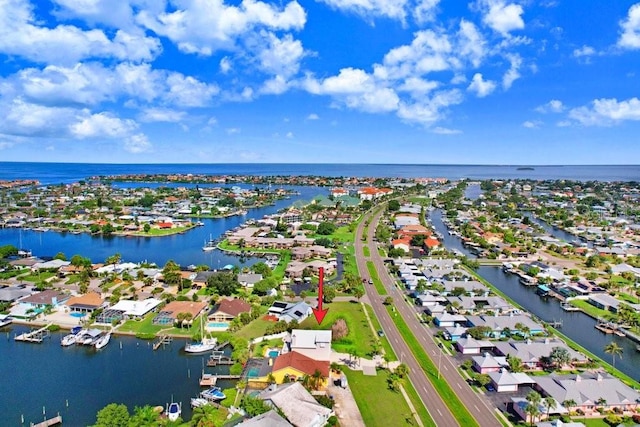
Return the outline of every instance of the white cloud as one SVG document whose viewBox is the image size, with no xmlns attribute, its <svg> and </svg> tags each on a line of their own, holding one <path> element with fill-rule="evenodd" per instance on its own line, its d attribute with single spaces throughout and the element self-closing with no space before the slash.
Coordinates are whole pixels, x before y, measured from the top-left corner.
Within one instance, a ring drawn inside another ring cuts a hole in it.
<svg viewBox="0 0 640 427">
<path fill-rule="evenodd" d="M 240 133 L 242 131 L 238 128 L 228 128 L 225 130 L 228 135 L 232 135 Z"/>
<path fill-rule="evenodd" d="M 524 29 L 525 25 L 521 15 L 525 12 L 524 11 L 521 5 L 513 3 L 508 4 L 502 0 L 483 0 L 482 5 L 485 13 L 483 17 L 483 22 L 488 26 L 497 32 L 501 33 L 504 36 L 508 36 L 511 31 Z"/>
<path fill-rule="evenodd" d="M 98 113 L 94 114 L 86 115 L 76 123 L 70 125 L 70 131 L 73 136 L 80 139 L 100 137 L 123 137 L 129 135 L 138 127 L 134 120 L 126 119 L 121 119 L 108 113 Z M 83 113 L 87 113 L 85 110 Z"/>
<path fill-rule="evenodd" d="M 547 103 L 543 105 L 536 107 L 535 111 L 539 112 L 540 113 L 559 113 L 563 111 L 564 111 L 565 107 L 562 102 L 563 101 L 552 99 L 554 100 L 551 100 Z"/>
<path fill-rule="evenodd" d="M 417 23 L 422 24 L 434 21 L 436 16 L 437 6 L 440 0 L 418 0 L 413 12 L 413 16 Z"/>
<path fill-rule="evenodd" d="M 266 48 L 259 53 L 260 66 L 262 70 L 268 73 L 288 77 L 298 72 L 300 64 L 299 63 L 304 55 L 304 50 L 300 41 L 295 39 L 289 34 L 280 39 L 270 32 L 266 37 Z"/>
<path fill-rule="evenodd" d="M 292 132 L 288 132 L 286 135 L 286 137 L 290 139 L 294 138 L 294 134 Z"/>
<path fill-rule="evenodd" d="M 402 22 L 406 17 L 406 9 L 409 3 L 409 0 L 320 0 L 324 3 L 333 8 L 347 12 L 353 13 L 365 18 L 384 17 L 401 20 Z M 424 15 L 428 11 L 418 6 L 415 12 Z"/>
<path fill-rule="evenodd" d="M 636 121 L 640 120 L 640 100 L 636 97 L 623 101 L 619 101 L 614 98 L 607 99 L 603 98 L 594 100 L 589 106 L 584 106 L 573 109 L 569 111 L 569 117 L 583 125 L 588 126 L 609 126 L 627 120 Z"/>
<path fill-rule="evenodd" d="M 190 76 L 185 76 L 180 73 L 171 73 L 166 80 L 168 87 L 167 100 L 171 101 L 177 105 L 188 107 L 203 107 L 209 104 L 212 98 L 219 93 L 219 88 L 215 85 L 206 84 Z"/>
<path fill-rule="evenodd" d="M 282 7 L 254 0 L 244 0 L 237 6 L 227 5 L 220 1 L 182 0 L 175 3 L 176 8 L 169 11 L 163 11 L 159 13 L 152 13 L 147 10 L 140 11 L 136 17 L 138 23 L 160 35 L 165 36 L 177 44 L 178 48 L 184 52 L 209 56 L 221 49 L 233 49 L 238 38 L 258 29 L 285 30 L 301 29 L 306 21 L 306 15 L 304 9 L 295 0 Z"/>
<path fill-rule="evenodd" d="M 461 130 L 445 128 L 446 127 L 435 127 L 433 130 L 434 133 L 442 135 L 453 135 L 462 134 Z"/>
<path fill-rule="evenodd" d="M 630 7 L 628 14 L 625 20 L 620 22 L 621 30 L 621 35 L 617 42 L 617 46 L 627 49 L 640 49 L 640 3 L 636 3 Z"/>
<path fill-rule="evenodd" d="M 484 80 L 481 73 L 476 73 L 473 77 L 471 82 L 467 89 L 468 91 L 473 92 L 479 97 L 484 97 L 490 94 L 494 91 L 496 87 L 496 83 L 490 80 Z"/>
<path fill-rule="evenodd" d="M 227 74 L 232 68 L 232 63 L 230 58 L 225 56 L 221 59 L 219 64 L 220 70 L 223 74 Z"/>
<path fill-rule="evenodd" d="M 510 63 L 510 67 L 504 75 L 503 77 L 502 84 L 503 88 L 506 90 L 510 88 L 514 81 L 521 77 L 519 70 L 522 63 L 521 55 L 515 54 L 507 54 L 506 56 Z"/>
<path fill-rule="evenodd" d="M 139 120 L 146 122 L 179 122 L 185 118 L 186 113 L 182 111 L 178 111 L 164 108 L 147 108 L 143 110 Z"/>
<path fill-rule="evenodd" d="M 316 114 L 314 113 L 310 113 L 306 118 L 306 120 L 319 120 L 320 117 Z"/>
<path fill-rule="evenodd" d="M 152 145 L 149 141 L 146 135 L 142 134 L 135 134 L 125 139 L 124 144 L 124 149 L 129 152 L 133 154 L 137 154 L 152 151 Z"/>
<path fill-rule="evenodd" d="M 397 113 L 400 118 L 409 123 L 417 123 L 425 126 L 429 126 L 442 119 L 445 115 L 448 107 L 461 103 L 463 99 L 461 92 L 456 89 L 437 92 L 431 98 L 427 98 L 411 103 L 401 103 Z"/>
<path fill-rule="evenodd" d="M 532 120 L 534 121 L 527 121 L 523 122 L 522 126 L 526 128 L 532 129 L 539 128 L 542 124 L 542 122 L 537 120 Z"/>
<path fill-rule="evenodd" d="M 42 62 L 52 64 L 72 64 L 86 58 L 115 58 L 121 60 L 141 61 L 154 59 L 161 52 L 161 45 L 158 39 L 146 36 L 141 32 L 129 32 L 122 30 L 117 30 L 112 40 L 101 30 L 93 29 L 85 31 L 77 27 L 69 25 L 60 25 L 50 28 L 41 25 L 40 21 L 34 16 L 32 6 L 25 0 L 2 0 L 0 7 L 0 53 L 19 56 L 37 62 Z"/>
<path fill-rule="evenodd" d="M 458 53 L 463 57 L 468 58 L 474 67 L 479 67 L 483 58 L 486 56 L 486 50 L 485 48 L 486 42 L 473 23 L 462 19 L 460 23 L 460 27 L 458 32 L 459 42 L 459 49 Z"/>
<path fill-rule="evenodd" d="M 595 55 L 596 53 L 595 49 L 593 47 L 586 45 L 581 46 L 583 47 L 574 50 L 573 52 L 573 56 L 577 58 L 583 57 L 587 57 Z"/>
</svg>

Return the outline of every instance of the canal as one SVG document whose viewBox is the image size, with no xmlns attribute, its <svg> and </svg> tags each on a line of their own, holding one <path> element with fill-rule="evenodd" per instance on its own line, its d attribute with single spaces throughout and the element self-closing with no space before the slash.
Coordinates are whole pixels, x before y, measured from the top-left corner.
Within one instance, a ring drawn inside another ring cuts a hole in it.
<svg viewBox="0 0 640 427">
<path fill-rule="evenodd" d="M 607 361 L 611 363 L 611 356 L 604 353 L 604 347 L 613 340 L 623 348 L 622 358 L 616 358 L 616 368 L 635 379 L 640 381 L 640 353 L 636 351 L 636 343 L 629 339 L 610 334 L 605 334 L 595 329 L 596 320 L 581 312 L 571 312 L 563 310 L 558 300 L 554 298 L 541 298 L 535 292 L 535 287 L 528 287 L 520 284 L 518 276 L 503 272 L 502 268 L 489 266 L 481 266 L 476 272 L 525 309 L 542 320 L 548 322 L 562 322 L 561 332 L 574 341 L 589 351 Z M 443 235 L 443 244 L 449 249 L 457 249 L 469 257 L 474 257 L 462 244 L 458 237 L 449 235 L 446 226 L 442 221 L 442 211 L 437 209 L 430 212 L 429 218 L 435 229 Z"/>
</svg>

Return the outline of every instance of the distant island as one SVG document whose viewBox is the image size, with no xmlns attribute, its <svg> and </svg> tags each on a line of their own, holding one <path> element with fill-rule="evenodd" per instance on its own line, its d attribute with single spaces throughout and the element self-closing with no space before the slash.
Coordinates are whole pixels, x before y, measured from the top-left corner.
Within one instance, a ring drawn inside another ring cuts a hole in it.
<svg viewBox="0 0 640 427">
<path fill-rule="evenodd" d="M 517 170 L 535 170 L 534 167 L 518 167 Z"/>
</svg>

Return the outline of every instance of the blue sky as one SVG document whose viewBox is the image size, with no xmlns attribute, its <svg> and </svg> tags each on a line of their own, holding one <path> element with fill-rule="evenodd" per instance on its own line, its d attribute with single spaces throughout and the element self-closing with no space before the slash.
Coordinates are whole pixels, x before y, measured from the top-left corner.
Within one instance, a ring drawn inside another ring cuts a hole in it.
<svg viewBox="0 0 640 427">
<path fill-rule="evenodd" d="M 587 0 L 318 0 L 314 1 L 132 0 L 0 0 L 0 159 L 6 161 L 40 161 L 126 163 L 230 163 L 281 162 L 511 164 L 638 164 L 640 160 L 640 2 Z"/>
</svg>

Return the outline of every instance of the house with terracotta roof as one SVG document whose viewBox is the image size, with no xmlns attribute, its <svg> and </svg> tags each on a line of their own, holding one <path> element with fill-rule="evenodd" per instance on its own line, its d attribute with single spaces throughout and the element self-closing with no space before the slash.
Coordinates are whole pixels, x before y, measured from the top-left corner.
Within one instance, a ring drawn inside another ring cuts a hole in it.
<svg viewBox="0 0 640 427">
<path fill-rule="evenodd" d="M 209 313 L 208 320 L 214 322 L 230 322 L 242 313 L 247 313 L 251 312 L 251 304 L 241 299 L 236 298 L 234 299 L 225 299 L 220 300 L 216 307 Z"/>
<path fill-rule="evenodd" d="M 325 388 L 328 383 L 330 362 L 327 360 L 323 361 L 319 361 L 296 351 L 292 351 L 281 355 L 276 358 L 273 364 L 272 374 L 277 384 L 281 384 L 285 382 L 285 376 L 291 381 L 296 381 L 302 378 L 306 375 L 313 376 L 317 369 L 322 375 L 323 379 L 320 388 Z"/>
<path fill-rule="evenodd" d="M 401 249 L 408 253 L 410 250 L 410 241 L 411 241 L 410 237 L 405 237 L 398 239 L 394 239 L 392 242 L 392 246 L 396 249 Z"/>
<path fill-rule="evenodd" d="M 67 300 L 65 305 L 69 308 L 70 312 L 75 313 L 80 313 L 89 314 L 98 309 L 103 307 L 106 303 L 104 299 L 98 293 L 93 292 L 78 296 L 73 297 Z"/>
<path fill-rule="evenodd" d="M 157 316 L 156 315 L 151 323 L 158 325 L 171 325 L 175 323 L 179 313 L 187 313 L 191 314 L 191 318 L 194 319 L 204 312 L 207 307 L 207 303 L 203 302 L 183 301 L 172 301 L 162 308 Z"/>
</svg>

